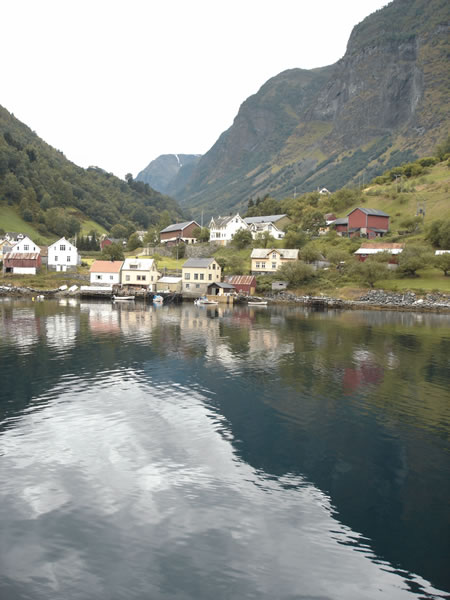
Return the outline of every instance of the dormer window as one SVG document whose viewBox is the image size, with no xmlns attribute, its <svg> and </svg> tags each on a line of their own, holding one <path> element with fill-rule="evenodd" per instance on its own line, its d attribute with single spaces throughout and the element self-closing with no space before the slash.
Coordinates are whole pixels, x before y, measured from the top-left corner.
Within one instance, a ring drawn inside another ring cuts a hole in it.
<svg viewBox="0 0 450 600">
<path fill-rule="evenodd" d="M 272 254 L 272 258 L 275 259 L 277 258 L 277 254 L 275 252 Z"/>
</svg>

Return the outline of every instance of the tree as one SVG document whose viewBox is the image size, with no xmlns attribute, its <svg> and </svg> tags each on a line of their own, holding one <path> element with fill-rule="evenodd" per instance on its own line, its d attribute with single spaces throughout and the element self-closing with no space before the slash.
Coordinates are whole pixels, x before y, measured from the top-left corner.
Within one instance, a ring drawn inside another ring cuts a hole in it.
<svg viewBox="0 0 450 600">
<path fill-rule="evenodd" d="M 316 261 L 320 259 L 321 254 L 317 248 L 311 243 L 304 245 L 301 251 L 301 259 L 307 263 L 311 263 Z"/>
<path fill-rule="evenodd" d="M 436 247 L 443 249 L 450 249 L 450 219 L 446 219 L 444 220 L 439 220 L 433 221 L 429 229 L 426 238 Z"/>
<path fill-rule="evenodd" d="M 284 238 L 283 239 L 283 247 L 286 248 L 297 249 L 301 249 L 307 242 L 309 238 L 301 229 L 296 226 L 291 225 L 288 229 Z"/>
<path fill-rule="evenodd" d="M 404 249 L 399 255 L 398 262 L 398 271 L 406 276 L 416 276 L 416 271 L 425 267 L 425 266 L 433 264 L 433 256 L 430 250 L 426 247 L 421 245 L 409 244 Z"/>
<path fill-rule="evenodd" d="M 272 248 L 274 247 L 275 239 L 271 234 L 270 232 L 266 230 L 256 235 L 256 239 L 258 247 L 264 248 L 268 248 L 268 247 Z"/>
<path fill-rule="evenodd" d="M 313 268 L 302 261 L 292 261 L 284 264 L 277 270 L 277 278 L 288 281 L 289 287 L 297 287 L 310 281 L 315 275 Z"/>
<path fill-rule="evenodd" d="M 371 257 L 362 262 L 356 262 L 352 270 L 359 281 L 373 288 L 375 283 L 380 280 L 385 279 L 389 276 L 389 271 L 386 263 L 381 262 Z"/>
<path fill-rule="evenodd" d="M 118 239 L 120 239 L 127 238 L 129 235 L 128 228 L 121 224 L 117 224 L 112 227 L 110 231 L 111 237 Z"/>
<path fill-rule="evenodd" d="M 434 264 L 437 268 L 443 271 L 445 276 L 448 276 L 448 274 L 450 270 L 450 253 L 443 253 L 445 254 L 438 255 L 435 257 Z"/>
<path fill-rule="evenodd" d="M 192 237 L 196 238 L 199 242 L 208 242 L 210 237 L 210 232 L 209 228 L 205 227 L 197 227 L 193 230 L 192 235 Z"/>
<path fill-rule="evenodd" d="M 414 233 L 419 231 L 422 227 L 423 223 L 423 219 L 421 217 L 414 216 L 404 219 L 400 224 L 400 228 L 408 233 Z"/>
<path fill-rule="evenodd" d="M 242 249 L 248 247 L 252 243 L 253 239 L 251 233 L 248 229 L 240 228 L 234 235 L 231 244 L 238 249 Z"/>
<path fill-rule="evenodd" d="M 102 258 L 109 260 L 124 260 L 124 254 L 122 246 L 119 244 L 115 243 L 104 247 L 102 254 Z"/>
<path fill-rule="evenodd" d="M 324 217 L 321 211 L 311 206 L 307 206 L 302 212 L 301 221 L 301 225 L 304 231 L 317 235 L 320 228 L 325 226 L 326 224 Z"/>
<path fill-rule="evenodd" d="M 139 247 L 141 243 L 140 239 L 137 233 L 135 232 L 136 233 L 132 233 L 128 239 L 127 244 L 127 250 L 132 251 Z"/>
<path fill-rule="evenodd" d="M 326 257 L 329 262 L 337 266 L 341 264 L 346 262 L 350 258 L 348 253 L 344 250 L 337 248 L 332 248 L 327 250 Z"/>
</svg>

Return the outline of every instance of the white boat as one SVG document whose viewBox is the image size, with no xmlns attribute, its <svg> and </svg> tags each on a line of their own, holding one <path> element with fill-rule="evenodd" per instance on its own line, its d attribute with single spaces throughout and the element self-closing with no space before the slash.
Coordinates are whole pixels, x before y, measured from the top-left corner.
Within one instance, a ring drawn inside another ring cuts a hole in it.
<svg viewBox="0 0 450 600">
<path fill-rule="evenodd" d="M 204 297 L 194 300 L 194 304 L 199 305 L 197 306 L 204 305 L 218 305 L 218 302 L 211 300 L 205 297 Z"/>
<path fill-rule="evenodd" d="M 153 298 L 153 303 L 158 304 L 163 304 L 164 300 L 164 298 L 160 295 L 155 295 Z"/>
<path fill-rule="evenodd" d="M 267 306 L 268 302 L 266 301 L 249 301 L 248 304 L 248 306 Z"/>
<path fill-rule="evenodd" d="M 133 301 L 135 300 L 135 296 L 117 296 L 113 295 L 112 298 L 113 301 Z"/>
</svg>

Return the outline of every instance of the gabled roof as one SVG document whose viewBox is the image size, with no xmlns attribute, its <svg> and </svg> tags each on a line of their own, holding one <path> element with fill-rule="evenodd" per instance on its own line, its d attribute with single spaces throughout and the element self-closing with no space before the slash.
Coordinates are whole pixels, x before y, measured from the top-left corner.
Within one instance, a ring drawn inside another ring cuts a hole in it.
<svg viewBox="0 0 450 600">
<path fill-rule="evenodd" d="M 377 209 L 374 209 L 362 207 L 358 207 L 354 209 L 346 216 L 350 216 L 354 211 L 359 210 L 365 214 L 368 215 L 378 216 L 389 217 L 389 215 Z"/>
<path fill-rule="evenodd" d="M 191 220 L 186 222 L 178 223 L 170 225 L 164 229 L 159 232 L 162 233 L 167 233 L 175 231 L 182 230 L 189 226 L 190 224 L 194 223 L 199 227 L 201 226 L 195 221 Z"/>
<path fill-rule="evenodd" d="M 256 277 L 253 275 L 235 275 L 233 276 L 226 276 L 225 279 L 226 282 L 235 285 L 254 285 L 256 282 Z"/>
<path fill-rule="evenodd" d="M 180 282 L 182 281 L 182 277 L 168 276 L 166 276 L 159 279 L 158 282 L 159 283 L 175 284 Z"/>
<path fill-rule="evenodd" d="M 279 220 L 285 217 L 287 217 L 287 214 L 281 214 L 277 215 L 272 215 L 252 217 L 248 217 L 243 219 L 246 224 L 266 223 L 271 222 L 269 223 L 274 223 Z"/>
<path fill-rule="evenodd" d="M 210 222 L 210 229 L 211 227 L 211 223 L 214 223 L 215 228 L 222 228 L 226 227 L 228 223 L 232 221 L 234 219 L 238 218 L 243 221 L 244 221 L 241 216 L 237 212 L 235 215 L 231 215 L 222 217 L 221 216 L 217 217 L 212 217 L 211 221 Z"/>
<path fill-rule="evenodd" d="M 119 273 L 123 264 L 123 261 L 113 261 L 97 260 L 90 266 L 90 272 L 113 273 Z"/>
<path fill-rule="evenodd" d="M 154 259 L 146 258 L 142 258 L 126 258 L 123 264 L 122 270 L 130 270 L 137 271 L 135 270 L 144 271 L 150 271 L 154 264 Z"/>
<path fill-rule="evenodd" d="M 223 289 L 235 289 L 233 285 L 229 283 L 223 282 L 213 282 L 208 285 L 208 288 L 212 286 L 216 286 Z"/>
<path fill-rule="evenodd" d="M 41 255 L 37 252 L 10 252 L 5 255 L 5 260 L 36 260 Z"/>
<path fill-rule="evenodd" d="M 251 254 L 251 258 L 259 259 L 268 258 L 272 252 L 277 252 L 282 258 L 287 259 L 297 259 L 299 251 L 298 249 L 280 249 L 274 248 L 270 249 L 266 248 L 261 249 L 253 249 Z"/>
<path fill-rule="evenodd" d="M 76 247 L 71 242 L 64 237 L 63 237 L 49 245 L 49 248 L 61 243 L 65 243 L 71 246 L 72 246 Z"/>
<path fill-rule="evenodd" d="M 332 222 L 333 225 L 348 225 L 348 217 L 344 217 L 346 218 L 339 218 Z"/>
<path fill-rule="evenodd" d="M 190 258 L 184 263 L 182 268 L 206 268 L 216 260 L 213 258 Z"/>
</svg>

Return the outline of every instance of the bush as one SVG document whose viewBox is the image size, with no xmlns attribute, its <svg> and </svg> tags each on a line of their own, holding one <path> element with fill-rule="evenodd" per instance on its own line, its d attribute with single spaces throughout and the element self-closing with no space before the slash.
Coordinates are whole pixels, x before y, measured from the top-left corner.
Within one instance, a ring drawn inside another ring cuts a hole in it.
<svg viewBox="0 0 450 600">
<path fill-rule="evenodd" d="M 286 263 L 280 267 L 277 272 L 277 278 L 288 281 L 289 287 L 297 287 L 313 279 L 315 275 L 313 268 L 302 261 L 294 261 L 290 263 Z"/>
<path fill-rule="evenodd" d="M 390 274 L 386 263 L 371 257 L 362 262 L 358 260 L 352 268 L 352 272 L 357 279 L 363 283 L 373 288 L 376 281 L 388 278 Z"/>
<path fill-rule="evenodd" d="M 418 270 L 433 264 L 433 257 L 432 252 L 426 246 L 410 244 L 404 248 L 398 259 L 398 271 L 405 276 L 415 276 L 417 271 Z"/>
</svg>

